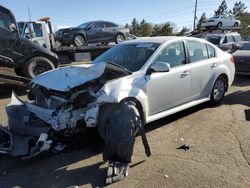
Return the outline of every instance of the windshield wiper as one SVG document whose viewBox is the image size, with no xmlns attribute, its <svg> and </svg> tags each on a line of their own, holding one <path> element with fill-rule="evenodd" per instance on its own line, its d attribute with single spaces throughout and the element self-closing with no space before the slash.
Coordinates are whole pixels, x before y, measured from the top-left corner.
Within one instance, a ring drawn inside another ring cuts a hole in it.
<svg viewBox="0 0 250 188">
<path fill-rule="evenodd" d="M 117 68 L 122 69 L 125 73 L 129 74 L 133 74 L 131 73 L 133 72 L 120 65 L 114 63 L 110 61 L 106 61 L 106 63 L 117 67 Z"/>
</svg>

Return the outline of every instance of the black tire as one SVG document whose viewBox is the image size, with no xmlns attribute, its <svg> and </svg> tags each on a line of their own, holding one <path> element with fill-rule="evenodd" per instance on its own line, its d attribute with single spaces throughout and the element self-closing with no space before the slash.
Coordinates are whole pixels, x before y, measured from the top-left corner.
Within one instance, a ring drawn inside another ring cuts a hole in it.
<svg viewBox="0 0 250 188">
<path fill-rule="evenodd" d="M 222 27 L 223 26 L 222 22 L 219 22 L 217 25 L 217 27 Z"/>
<path fill-rule="evenodd" d="M 55 69 L 55 65 L 48 59 L 44 57 L 39 56 L 31 58 L 25 65 L 24 70 L 24 75 L 29 78 L 33 78 L 42 73 L 50 70 Z"/>
<path fill-rule="evenodd" d="M 107 160 L 117 161 L 125 163 L 130 163 L 133 152 L 133 149 L 135 140 L 135 136 L 138 129 L 138 123 L 140 123 L 141 119 L 139 113 L 139 112 L 135 106 L 132 102 L 124 102 L 126 103 L 122 103 L 120 107 L 116 110 L 112 114 L 106 127 L 105 136 L 105 145 L 104 158 L 109 159 Z"/>
<path fill-rule="evenodd" d="M 237 23 L 236 21 L 234 25 L 232 26 L 236 27 L 240 26 L 239 25 L 238 21 Z"/>
<path fill-rule="evenodd" d="M 17 67 L 19 68 L 15 68 L 14 71 L 17 76 L 19 76 L 24 77 L 25 75 L 23 70 L 25 69 L 22 67 Z"/>
<path fill-rule="evenodd" d="M 125 37 L 122 33 L 118 33 L 115 39 L 116 44 L 119 44 L 125 41 Z"/>
<path fill-rule="evenodd" d="M 76 34 L 74 37 L 74 40 L 73 41 L 75 46 L 79 47 L 87 45 L 86 44 L 86 40 L 84 36 L 80 34 Z"/>
<path fill-rule="evenodd" d="M 227 83 L 225 77 L 221 76 L 219 76 L 216 80 L 213 87 L 211 94 L 210 100 L 211 104 L 220 104 L 222 101 L 224 97 L 227 87 Z"/>
</svg>

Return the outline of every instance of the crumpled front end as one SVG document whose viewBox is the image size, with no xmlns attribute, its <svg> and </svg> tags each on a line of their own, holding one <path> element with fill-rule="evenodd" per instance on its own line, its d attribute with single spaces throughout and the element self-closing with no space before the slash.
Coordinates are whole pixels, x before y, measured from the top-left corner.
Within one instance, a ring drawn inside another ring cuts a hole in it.
<svg viewBox="0 0 250 188">
<path fill-rule="evenodd" d="M 48 73 L 48 75 L 43 75 L 39 78 L 35 78 L 32 83 L 32 88 L 28 95 L 28 101 L 23 101 L 18 98 L 14 92 L 12 94 L 11 103 L 6 107 L 6 111 L 8 118 L 8 126 L 0 128 L 0 152 L 9 154 L 13 156 L 18 156 L 24 159 L 32 157 L 44 151 L 51 149 L 56 152 L 63 150 L 62 138 L 73 136 L 79 133 L 83 135 L 87 132 L 87 128 L 96 127 L 99 110 L 100 106 L 106 103 L 117 103 L 113 99 L 107 96 L 105 92 L 100 90 L 107 81 L 127 75 L 112 69 L 105 69 L 106 65 L 98 65 L 96 69 L 91 69 L 79 67 L 70 70 L 73 72 L 71 74 L 75 76 L 74 80 L 65 70 L 61 69 Z M 65 86 L 54 83 L 54 87 L 48 79 L 50 77 L 52 78 L 59 75 L 65 75 L 64 80 Z M 85 71 L 85 77 L 82 77 L 81 70 Z"/>
</svg>

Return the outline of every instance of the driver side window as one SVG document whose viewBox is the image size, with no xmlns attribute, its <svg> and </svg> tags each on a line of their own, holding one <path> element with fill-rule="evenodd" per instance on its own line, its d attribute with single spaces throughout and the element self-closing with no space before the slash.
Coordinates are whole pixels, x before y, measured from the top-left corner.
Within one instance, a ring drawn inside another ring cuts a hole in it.
<svg viewBox="0 0 250 188">
<path fill-rule="evenodd" d="M 13 23 L 12 19 L 10 15 L 4 12 L 0 12 L 0 27 L 5 29 L 10 30 L 10 28 L 9 28 L 12 23 Z"/>
<path fill-rule="evenodd" d="M 169 45 L 160 53 L 156 60 L 157 61 L 169 63 L 169 64 L 171 68 L 179 66 L 185 64 L 186 60 L 185 55 L 184 46 L 183 42 L 178 42 Z"/>
</svg>

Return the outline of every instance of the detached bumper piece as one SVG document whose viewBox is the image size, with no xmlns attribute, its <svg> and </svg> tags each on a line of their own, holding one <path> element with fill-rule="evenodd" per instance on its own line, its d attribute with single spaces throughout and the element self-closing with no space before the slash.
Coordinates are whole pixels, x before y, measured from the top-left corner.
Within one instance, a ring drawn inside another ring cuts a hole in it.
<svg viewBox="0 0 250 188">
<path fill-rule="evenodd" d="M 50 128 L 45 126 L 40 125 L 41 121 L 37 120 L 31 120 L 32 115 L 27 111 L 23 102 L 18 99 L 13 92 L 11 103 L 6 107 L 6 111 L 8 118 L 8 127 L 4 127 L 0 126 L 0 153 L 5 153 L 17 157 L 21 157 L 21 159 L 27 159 L 35 156 L 44 151 L 49 150 L 52 141 L 48 140 L 48 135 Z"/>
</svg>

